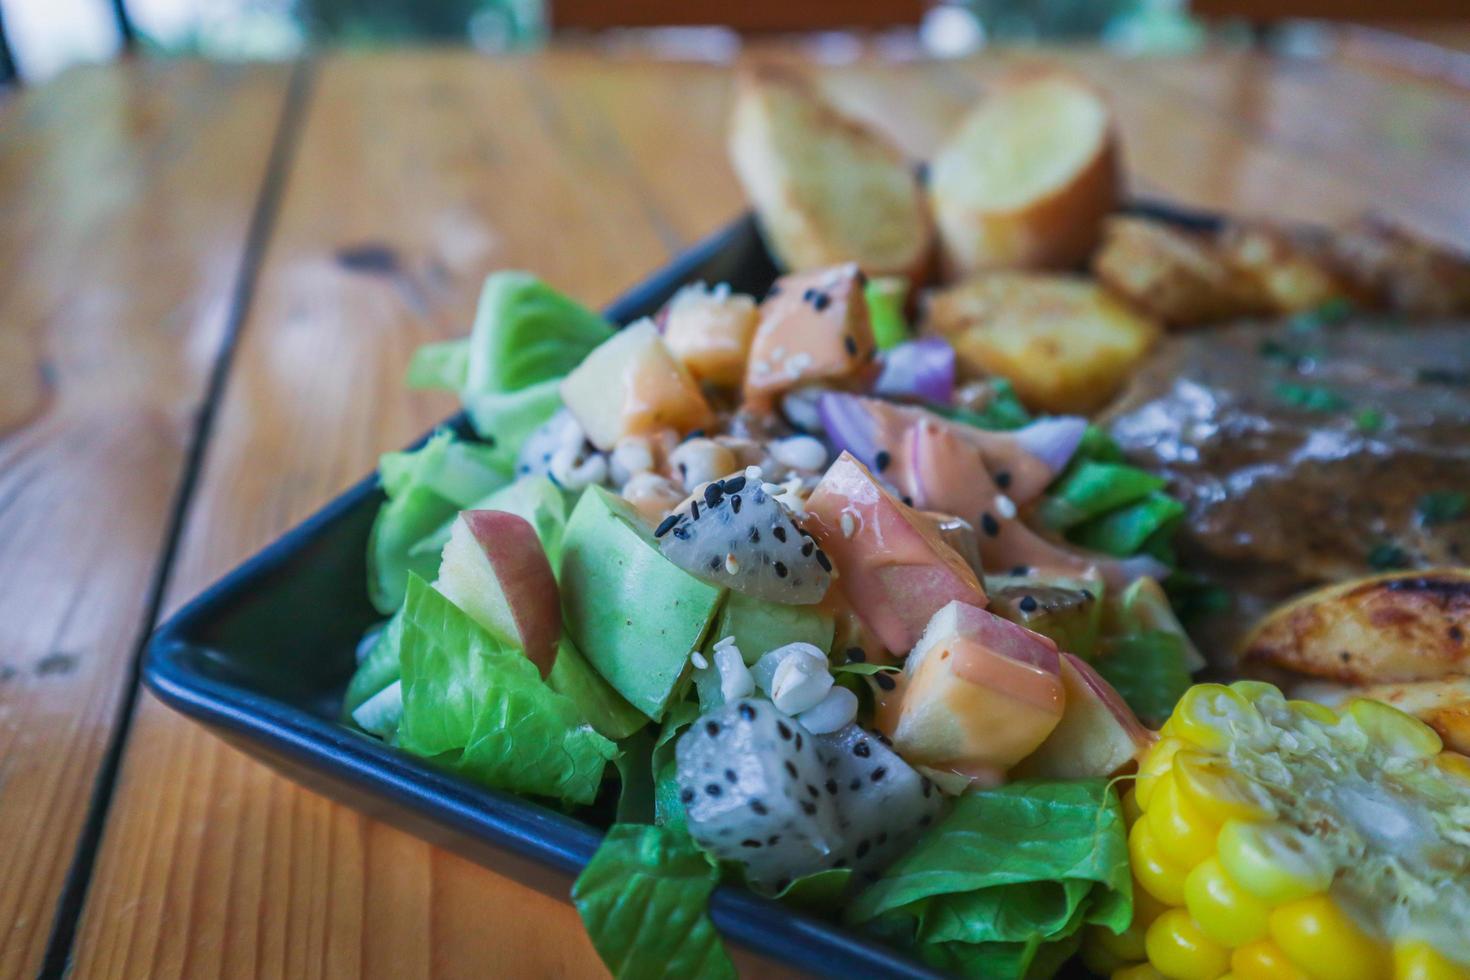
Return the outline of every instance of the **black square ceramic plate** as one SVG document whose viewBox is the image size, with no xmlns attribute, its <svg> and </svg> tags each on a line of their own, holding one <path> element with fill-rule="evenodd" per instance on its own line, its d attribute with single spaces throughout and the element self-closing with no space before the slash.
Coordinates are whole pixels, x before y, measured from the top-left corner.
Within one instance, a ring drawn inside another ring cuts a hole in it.
<svg viewBox="0 0 1470 980">
<path fill-rule="evenodd" d="M 341 698 L 355 665 L 354 648 L 365 630 L 381 618 L 366 598 L 366 544 L 371 523 L 384 496 L 371 475 L 211 587 L 160 627 L 150 641 L 143 670 L 144 681 L 165 703 L 202 723 L 233 744 L 307 786 L 561 899 L 599 844 L 601 828 L 516 796 L 473 785 L 338 724 Z M 822 920 L 801 914 L 739 888 L 721 887 L 711 902 L 714 922 L 724 935 L 768 959 L 818 975 L 872 978 L 933 977 L 938 975 L 900 954 Z M 778 273 L 748 215 L 711 236 L 610 306 L 606 316 L 621 324 L 655 312 L 680 286 L 693 281 L 728 282 L 737 291 L 762 295 Z M 1182 224 L 1209 223 L 1211 219 L 1140 205 Z M 462 415 L 448 424 L 470 435 Z"/>
</svg>

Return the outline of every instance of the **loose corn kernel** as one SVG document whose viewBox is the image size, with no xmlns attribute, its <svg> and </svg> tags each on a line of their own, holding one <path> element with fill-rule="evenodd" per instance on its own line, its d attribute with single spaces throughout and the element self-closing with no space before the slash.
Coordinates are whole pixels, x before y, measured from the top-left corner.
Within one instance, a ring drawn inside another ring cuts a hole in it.
<svg viewBox="0 0 1470 980">
<path fill-rule="evenodd" d="M 1270 908 L 1231 880 L 1217 857 L 1210 857 L 1193 869 L 1185 881 L 1186 905 L 1192 917 L 1204 933 L 1217 942 L 1230 947 L 1238 946 L 1260 938 L 1267 933 L 1267 920 Z"/>
<path fill-rule="evenodd" d="M 1261 820 L 1271 817 L 1275 812 L 1269 796 L 1255 784 L 1242 780 L 1230 767 L 1228 761 L 1218 756 L 1192 751 L 1180 751 L 1174 758 L 1172 777 L 1181 796 L 1215 821 L 1221 823 L 1230 819 Z"/>
<path fill-rule="evenodd" d="M 1186 691 L 1162 730 L 1164 735 L 1180 738 L 1208 751 L 1224 751 L 1236 738 L 1252 742 L 1264 732 L 1265 720 L 1245 697 L 1230 688 L 1217 684 L 1198 684 Z"/>
<path fill-rule="evenodd" d="M 1149 895 L 1167 905 L 1176 906 L 1184 902 L 1184 882 L 1189 869 L 1179 867 L 1163 857 L 1153 836 L 1147 820 L 1139 820 L 1129 832 L 1129 851 L 1132 870 L 1136 880 Z"/>
<path fill-rule="evenodd" d="M 1162 914 L 1147 930 L 1145 942 L 1150 962 L 1163 974 L 1175 980 L 1215 980 L 1228 970 L 1230 957 L 1228 949 L 1208 938 L 1185 909 L 1172 909 Z"/>
<path fill-rule="evenodd" d="M 1232 880 L 1253 896 L 1271 905 L 1306 897 L 1325 890 L 1332 881 L 1333 869 L 1330 862 L 1315 843 L 1288 826 L 1233 820 L 1225 824 L 1218 837 L 1218 854 L 1221 864 Z"/>
<path fill-rule="evenodd" d="M 1287 956 L 1315 980 L 1375 980 L 1389 974 L 1389 958 L 1383 946 L 1363 932 L 1328 894 L 1317 894 L 1276 908 L 1269 915 L 1269 931 L 1272 938 Z"/>
<path fill-rule="evenodd" d="M 1186 869 L 1191 868 L 1214 851 L 1220 824 L 1185 798 L 1179 790 L 1175 774 L 1171 773 L 1161 777 L 1156 784 L 1150 804 L 1144 814 L 1144 822 L 1148 823 L 1162 855 L 1174 864 Z"/>
<path fill-rule="evenodd" d="M 1113 971 L 1109 980 L 1170 980 L 1150 963 L 1141 963 Z"/>
<path fill-rule="evenodd" d="M 1169 771 L 1176 753 L 1181 750 L 1188 747 L 1188 743 L 1176 738 L 1165 737 L 1156 742 L 1145 754 L 1140 762 L 1138 776 L 1135 782 L 1134 791 L 1137 803 L 1145 810 L 1150 804 L 1153 790 L 1159 776 Z"/>
<path fill-rule="evenodd" d="M 1287 702 L 1288 706 L 1301 718 L 1322 725 L 1330 726 L 1337 722 L 1338 717 L 1334 711 L 1326 706 L 1315 702 L 1294 699 Z"/>
<path fill-rule="evenodd" d="M 1308 976 L 1294 964 L 1290 960 L 1275 943 L 1268 939 L 1263 939 L 1240 946 L 1231 953 L 1231 967 L 1236 980 L 1311 980 Z"/>
<path fill-rule="evenodd" d="M 1383 702 L 1357 698 L 1347 706 L 1346 713 L 1371 740 L 1396 755 L 1408 758 L 1430 758 L 1443 750 L 1443 743 L 1439 735 L 1425 723 Z"/>
<path fill-rule="evenodd" d="M 1470 968 L 1449 960 L 1429 944 L 1420 940 L 1406 940 L 1396 943 L 1393 950 L 1394 980 L 1470 980 Z"/>
</svg>

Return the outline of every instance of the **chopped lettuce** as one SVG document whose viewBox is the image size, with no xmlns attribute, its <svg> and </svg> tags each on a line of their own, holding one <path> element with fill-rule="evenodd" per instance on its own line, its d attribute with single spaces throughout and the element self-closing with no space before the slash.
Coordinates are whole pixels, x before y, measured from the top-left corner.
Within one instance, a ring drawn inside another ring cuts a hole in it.
<svg viewBox="0 0 1470 980">
<path fill-rule="evenodd" d="M 1178 700 L 1192 683 L 1189 667 L 1189 647 L 1182 633 L 1167 629 L 1145 629 L 1108 638 L 1104 643 L 1102 655 L 1093 663 L 1097 670 L 1118 692 L 1146 724 L 1158 725 L 1168 718 Z"/>
<path fill-rule="evenodd" d="M 709 899 L 719 881 L 719 870 L 694 843 L 684 828 L 620 824 L 613 826 L 572 888 L 572 898 L 595 948 L 615 978 L 681 977 L 736 978 L 736 971 L 708 914 Z"/>
<path fill-rule="evenodd" d="M 474 428 L 491 446 L 490 457 L 508 472 L 513 471 L 522 445 L 530 434 L 548 421 L 561 409 L 560 378 L 552 378 L 513 392 L 497 392 L 465 393 L 462 402 Z"/>
<path fill-rule="evenodd" d="M 519 391 L 537 383 L 561 378 L 580 363 L 587 353 L 613 335 L 614 328 L 607 320 L 525 272 L 502 271 L 490 275 L 484 283 L 470 339 L 464 394 L 467 399 L 480 394 Z"/>
<path fill-rule="evenodd" d="M 398 680 L 401 676 L 399 656 L 402 638 L 403 616 L 401 607 L 378 633 L 366 656 L 362 659 L 349 683 L 345 694 L 342 714 L 344 719 L 350 719 L 358 707 Z"/>
<path fill-rule="evenodd" d="M 394 612 L 402 602 L 409 573 L 432 579 L 438 569 L 439 551 L 415 547 L 452 519 L 457 512 L 509 482 L 509 474 L 493 463 L 485 446 L 458 440 L 447 430 L 439 430 L 418 450 L 385 454 L 380 460 L 379 477 L 388 499 L 379 510 L 370 533 L 368 548 L 368 594 L 374 606 L 384 614 Z"/>
<path fill-rule="evenodd" d="M 648 718 L 622 698 L 587 662 L 570 639 L 564 636 L 561 640 L 551 674 L 547 680 L 552 689 L 566 696 L 576 704 L 582 716 L 601 734 L 610 739 L 617 741 L 627 738 L 648 724 Z"/>
<path fill-rule="evenodd" d="M 469 338 L 459 338 L 452 340 L 426 344 L 417 349 L 411 359 L 407 375 L 407 385 L 413 389 L 440 389 L 458 392 L 465 386 L 468 368 Z"/>
<path fill-rule="evenodd" d="M 990 790 L 971 791 L 957 800 L 953 811 L 848 906 L 846 920 L 909 946 L 924 960 L 969 975 L 1022 977 L 1035 974 L 1041 966 L 1055 968 L 1064 957 L 1051 946 L 1065 943 L 1068 954 L 1082 925 L 1097 924 L 1121 933 L 1132 920 L 1132 896 L 1124 818 L 1116 795 L 1103 779 L 1051 782 L 1020 782 Z"/>
<path fill-rule="evenodd" d="M 580 714 L 574 701 L 543 683 L 534 665 L 519 651 L 502 645 L 421 578 L 411 575 L 407 585 L 401 650 L 403 709 L 397 744 L 473 780 L 498 789 L 555 798 L 570 803 L 588 804 L 597 795 L 606 763 L 618 754 L 615 744 L 596 732 Z"/>
</svg>

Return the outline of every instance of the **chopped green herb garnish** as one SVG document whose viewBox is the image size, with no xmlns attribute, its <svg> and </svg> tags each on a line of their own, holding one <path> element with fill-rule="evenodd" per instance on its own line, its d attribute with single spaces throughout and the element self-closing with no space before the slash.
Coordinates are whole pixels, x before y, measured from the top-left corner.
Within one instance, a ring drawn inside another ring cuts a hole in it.
<svg viewBox="0 0 1470 980">
<path fill-rule="evenodd" d="M 1341 410 L 1348 406 L 1347 400 L 1327 387 L 1283 382 L 1275 385 L 1274 392 L 1279 400 L 1291 406 L 1314 412 L 1329 412 Z"/>
<path fill-rule="evenodd" d="M 1367 559 L 1370 566 L 1376 570 L 1383 571 L 1405 568 L 1410 564 L 1409 555 L 1400 547 L 1390 543 L 1379 543 L 1370 550 Z"/>
<path fill-rule="evenodd" d="M 1354 416 L 1355 425 L 1361 431 L 1370 433 L 1379 431 L 1382 427 L 1385 419 L 1383 413 L 1378 409 L 1369 407 L 1361 409 Z"/>
<path fill-rule="evenodd" d="M 1416 511 L 1420 524 L 1427 527 L 1453 521 L 1465 516 L 1470 507 L 1470 496 L 1461 491 L 1435 491 L 1423 495 L 1417 503 Z"/>
</svg>

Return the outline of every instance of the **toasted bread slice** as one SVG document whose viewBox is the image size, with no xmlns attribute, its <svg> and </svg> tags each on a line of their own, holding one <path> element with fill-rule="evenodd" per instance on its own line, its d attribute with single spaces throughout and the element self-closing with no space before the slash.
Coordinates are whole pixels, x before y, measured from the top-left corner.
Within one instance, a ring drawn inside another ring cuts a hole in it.
<svg viewBox="0 0 1470 980">
<path fill-rule="evenodd" d="M 838 113 L 800 76 L 769 65 L 743 71 L 738 83 L 729 141 L 732 164 L 758 216 L 770 249 L 788 270 L 803 271 L 855 261 L 868 275 L 899 275 L 915 279 L 926 269 L 933 232 L 916 172 L 896 149 L 863 125 Z"/>
<path fill-rule="evenodd" d="M 1094 257 L 1092 267 L 1097 278 L 1136 307 L 1172 326 L 1188 326 L 1231 318 L 1267 314 L 1271 309 L 1269 298 L 1259 283 L 1227 262 L 1211 235 L 1184 230 L 1169 224 L 1145 218 L 1115 216 L 1106 220 L 1103 244 Z"/>
<path fill-rule="evenodd" d="M 963 119 L 932 161 L 929 186 L 947 268 L 955 274 L 991 269 L 1072 269 L 1084 262 L 1099 241 L 1103 217 L 1116 208 L 1120 194 L 1115 129 L 1111 113 L 1101 96 L 1087 83 L 1063 73 L 1030 74 L 1004 83 Z"/>
<path fill-rule="evenodd" d="M 1027 406 L 1053 412 L 1088 411 L 1106 403 L 1157 339 L 1161 330 L 1155 322 L 1131 310 L 1098 285 L 1081 277 L 1036 273 L 983 273 L 930 297 L 927 329 L 951 340 L 962 368 L 969 375 L 998 375 L 1009 379 Z"/>
</svg>

